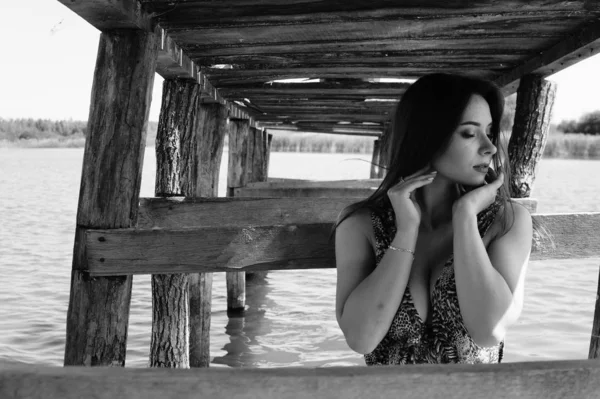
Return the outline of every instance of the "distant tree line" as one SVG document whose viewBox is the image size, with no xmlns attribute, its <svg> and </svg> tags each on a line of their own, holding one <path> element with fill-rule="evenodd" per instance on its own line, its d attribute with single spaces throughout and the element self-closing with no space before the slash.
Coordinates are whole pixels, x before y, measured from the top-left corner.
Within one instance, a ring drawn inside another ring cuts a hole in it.
<svg viewBox="0 0 600 399">
<path fill-rule="evenodd" d="M 38 139 L 57 137 L 66 137 L 77 136 L 84 137 L 86 133 L 87 122 L 81 121 L 66 120 L 54 121 L 46 119 L 34 119 L 30 118 L 24 119 L 6 119 L 0 118 L 0 138 L 11 140 Z"/>
<path fill-rule="evenodd" d="M 600 135 L 600 109 L 592 112 L 585 114 L 578 119 L 580 120 L 567 120 L 563 121 L 557 126 L 557 130 L 561 131 L 565 133 L 577 133 L 591 135 Z"/>
<path fill-rule="evenodd" d="M 45 119 L 35 119 L 31 118 L 15 119 L 6 119 L 0 118 L 0 140 L 16 141 L 19 140 L 26 140 L 57 139 L 62 140 L 68 138 L 85 138 L 87 131 L 87 121 L 62 120 L 56 121 Z M 157 122 L 149 122 L 147 136 L 148 143 L 154 144 L 157 128 Z"/>
</svg>

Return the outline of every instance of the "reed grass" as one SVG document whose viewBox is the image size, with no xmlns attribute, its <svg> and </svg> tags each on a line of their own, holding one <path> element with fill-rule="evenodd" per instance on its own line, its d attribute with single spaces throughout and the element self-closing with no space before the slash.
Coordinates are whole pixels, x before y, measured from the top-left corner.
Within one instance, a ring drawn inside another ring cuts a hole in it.
<svg viewBox="0 0 600 399">
<path fill-rule="evenodd" d="M 336 135 L 322 134 L 308 134 L 279 132 L 274 135 L 270 151 L 277 152 L 298 152 L 372 154 L 374 137 Z M 542 158 L 595 159 L 600 159 L 600 136 L 580 134 L 566 134 L 552 130 L 549 135 Z M 5 131 L 0 133 L 0 148 L 82 148 L 85 143 L 85 139 L 80 133 L 69 136 L 56 135 L 51 132 L 46 132 L 33 137 L 29 136 L 25 139 L 19 139 L 17 135 Z M 154 146 L 157 124 L 154 122 L 149 124 L 147 146 Z"/>
</svg>

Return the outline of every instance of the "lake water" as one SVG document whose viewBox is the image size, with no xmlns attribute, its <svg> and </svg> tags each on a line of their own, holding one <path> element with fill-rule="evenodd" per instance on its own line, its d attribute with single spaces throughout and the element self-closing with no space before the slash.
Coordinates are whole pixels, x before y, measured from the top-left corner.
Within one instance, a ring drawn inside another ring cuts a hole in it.
<svg viewBox="0 0 600 399">
<path fill-rule="evenodd" d="M 74 229 L 83 153 L 83 149 L 0 149 L 0 361 L 5 360 L 46 365 L 63 365 L 65 322 L 68 303 Z M 229 319 L 226 314 L 226 291 L 224 274 L 215 274 L 211 334 L 212 366 L 274 367 L 301 366 L 364 365 L 363 357 L 348 348 L 335 320 L 335 270 L 271 272 L 264 283 L 249 285 L 247 292 L 248 311 L 245 317 Z M 521 319 L 510 329 L 506 339 L 505 362 L 587 358 L 598 279 L 599 259 L 530 262 L 527 278 L 525 304 Z M 542 160 L 532 197 L 539 199 L 538 213 L 580 212 L 600 212 L 600 161 L 576 160 Z M 270 176 L 323 180 L 368 178 L 370 155 L 273 153 L 271 157 Z M 148 362 L 151 321 L 150 276 L 134 276 L 126 366 L 145 367 Z M 147 148 L 140 196 L 153 197 L 155 165 L 154 150 Z M 224 153 L 220 190 L 222 196 L 225 188 L 227 157 Z"/>
</svg>

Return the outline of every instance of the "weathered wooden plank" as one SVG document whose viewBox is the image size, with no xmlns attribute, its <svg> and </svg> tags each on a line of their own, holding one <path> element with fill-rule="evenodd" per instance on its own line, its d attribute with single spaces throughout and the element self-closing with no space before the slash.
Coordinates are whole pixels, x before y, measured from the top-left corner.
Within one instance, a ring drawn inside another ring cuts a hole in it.
<svg viewBox="0 0 600 399">
<path fill-rule="evenodd" d="M 313 24 L 333 24 L 343 22 L 386 22 L 392 20 L 402 22 L 449 18 L 462 18 L 471 22 L 484 21 L 488 18 L 542 18 L 550 19 L 566 15 L 576 15 L 584 17 L 598 9 L 597 5 L 581 0 L 565 2 L 551 2 L 538 0 L 527 2 L 516 0 L 499 2 L 483 1 L 472 1 L 467 5 L 453 6 L 437 1 L 423 1 L 416 3 L 390 3 L 383 1 L 355 1 L 350 4 L 343 4 L 332 2 L 290 2 L 283 4 L 263 1 L 238 3 L 234 6 L 227 2 L 185 2 L 175 9 L 170 1 L 140 0 L 152 11 L 163 15 L 158 17 L 165 26 L 174 25 L 191 29 L 233 28 Z M 480 16 L 480 20 L 472 20 L 476 16 Z"/>
<path fill-rule="evenodd" d="M 92 90 L 78 207 L 71 279 L 71 288 L 66 324 L 65 365 L 108 366 L 123 366 L 125 362 L 129 308 L 131 293 L 131 277 L 124 277 L 91 279 L 83 270 L 87 269 L 83 233 L 84 228 L 120 228 L 133 226 L 136 222 L 148 117 L 150 107 L 158 47 L 158 39 L 155 34 L 137 30 L 119 30 L 101 33 Z"/>
<path fill-rule="evenodd" d="M 331 67 L 280 68 L 267 70 L 230 70 L 224 69 L 219 71 L 215 70 L 207 71 L 206 73 L 211 82 L 217 87 L 252 82 L 269 82 L 275 80 L 306 78 L 348 78 L 355 79 L 388 78 L 416 79 L 423 75 L 436 72 L 457 73 L 464 73 L 468 70 L 469 74 L 481 78 L 492 79 L 509 69 L 499 66 L 493 69 L 468 69 L 460 65 L 443 68 L 438 68 L 434 66 L 414 67 L 389 67 L 373 65 L 358 67 L 347 66 Z"/>
<path fill-rule="evenodd" d="M 198 64 L 207 66 L 220 65 L 229 65 L 242 67 L 257 65 L 299 65 L 304 63 L 311 64 L 340 64 L 347 62 L 354 65 L 364 63 L 374 64 L 397 63 L 459 63 L 469 62 L 475 64 L 498 63 L 510 65 L 519 62 L 528 52 L 522 51 L 518 52 L 514 51 L 506 54 L 501 52 L 486 52 L 482 51 L 475 54 L 469 50 L 449 51 L 440 50 L 436 51 L 369 51 L 365 49 L 361 51 L 345 51 L 339 48 L 336 52 L 313 54 L 301 53 L 294 53 L 291 48 L 289 53 L 283 53 L 272 56 L 267 54 L 257 54 L 210 56 L 197 55 L 193 58 Z"/>
<path fill-rule="evenodd" d="M 331 124 L 327 127 L 319 126 L 315 126 L 312 124 L 282 124 L 272 125 L 262 122 L 258 125 L 265 128 L 270 132 L 283 131 L 293 132 L 293 131 L 305 133 L 330 134 L 364 136 L 369 136 L 378 137 L 381 135 L 381 131 L 376 130 L 347 127 L 344 125 L 333 125 Z"/>
<path fill-rule="evenodd" d="M 327 268 L 335 268 L 334 247 L 331 235 L 332 223 L 305 223 L 265 226 L 253 226 L 241 221 L 238 226 L 205 227 L 174 230 L 169 229 L 139 230 L 132 229 L 88 230 L 85 236 L 87 248 L 88 271 L 94 276 L 108 276 L 130 274 L 156 274 L 206 272 L 241 272 L 246 271 Z M 541 243 L 536 235 L 532 242 L 532 260 L 553 259 L 570 259 L 600 256 L 600 243 L 596 238 L 600 231 L 600 213 L 579 213 L 575 214 L 537 214 L 533 217 L 542 222 L 553 235 L 555 249 L 548 242 Z"/>
<path fill-rule="evenodd" d="M 497 78 L 495 82 L 502 88 L 505 95 L 512 94 L 517 90 L 520 78 L 525 75 L 533 73 L 546 77 L 594 55 L 600 53 L 600 22 L 596 21 L 588 24 L 585 26 L 572 29 L 571 33 L 562 40 L 550 46 L 545 47 L 542 51 L 537 52 L 533 57 L 529 58 L 519 66 Z"/>
<path fill-rule="evenodd" d="M 274 114 L 262 115 L 257 115 L 255 118 L 257 122 L 267 121 L 278 122 L 288 122 L 286 123 L 297 121 L 309 122 L 313 121 L 322 122 L 373 122 L 382 123 L 387 122 L 392 118 L 388 115 L 351 114 L 339 114 L 335 113 L 329 114 L 305 113 L 286 113 L 288 114 L 272 115 Z"/>
<path fill-rule="evenodd" d="M 273 99 L 281 98 L 283 100 L 289 98 L 293 99 L 302 98 L 312 95 L 326 94 L 329 95 L 352 95 L 356 96 L 369 97 L 373 95 L 387 95 L 399 98 L 409 87 L 411 83 L 400 83 L 362 82 L 355 82 L 340 81 L 338 82 L 318 82 L 296 83 L 249 83 L 238 85 L 234 88 L 224 87 L 219 87 L 219 92 L 225 97 L 232 97 L 234 94 L 238 96 L 268 96 Z"/>
<path fill-rule="evenodd" d="M 509 184 L 511 197 L 525 198 L 530 196 L 535 178 L 536 170 L 547 140 L 556 90 L 556 83 L 547 81 L 538 75 L 528 75 L 520 79 L 513 127 L 508 146 L 508 157 L 510 161 L 511 177 Z"/>
<path fill-rule="evenodd" d="M 77 367 L 63 368 L 16 364 L 0 364 L 0 396 L 17 399 L 57 398 L 66 399 L 79 398 L 82 392 L 99 399 L 122 397 L 145 399 L 161 399 L 167 396 L 185 399 L 209 397 L 214 398 L 259 398 L 269 399 L 292 398 L 296 399 L 329 398 L 344 398 L 353 399 L 369 397 L 394 397 L 410 399 L 478 399 L 483 398 L 506 399 L 561 399 L 566 398 L 595 399 L 600 389 L 600 362 L 586 360 L 557 361 L 467 365 L 428 365 L 373 367 L 271 368 L 254 369 L 246 368 L 217 368 L 205 370 L 145 369 L 128 368 L 120 370 L 108 368 L 91 370 Z"/>
<path fill-rule="evenodd" d="M 234 193 L 234 197 L 311 197 L 334 198 L 355 197 L 358 199 L 366 199 L 374 192 L 376 187 L 362 187 L 358 188 L 336 187 L 331 188 L 320 185 L 316 187 L 262 187 L 258 188 L 250 187 L 235 188 Z"/>
<path fill-rule="evenodd" d="M 283 42 L 275 44 L 258 44 L 251 46 L 241 44 L 225 46 L 217 44 L 186 44 L 186 52 L 193 60 L 197 56 L 263 55 L 275 56 L 279 54 L 289 54 L 292 48 L 295 53 L 316 54 L 331 53 L 336 51 L 351 52 L 368 51 L 372 52 L 391 51 L 402 51 L 406 52 L 417 51 L 438 51 L 442 52 L 461 51 L 470 51 L 474 54 L 496 51 L 506 54 L 529 52 L 549 47 L 555 41 L 547 38 L 506 37 L 502 38 L 452 38 L 436 40 L 422 40 L 418 38 L 408 38 L 400 40 L 396 38 L 371 40 L 357 40 L 341 44 L 337 41 L 325 40 L 318 42 Z"/>
<path fill-rule="evenodd" d="M 346 206 L 359 201 L 361 198 L 348 197 L 344 198 L 315 198 L 311 197 L 283 198 L 238 198 L 234 197 L 224 198 L 194 198 L 173 197 L 169 198 L 141 198 L 136 229 L 170 229 L 200 227 L 274 225 L 308 223 L 333 223 L 342 209 Z M 316 182 L 308 181 L 264 182 L 250 183 L 249 187 L 255 186 L 259 187 L 284 184 L 288 186 L 296 184 L 301 185 L 305 184 L 318 186 L 323 183 L 332 187 L 339 186 L 375 186 L 380 179 L 370 179 L 362 181 L 358 180 Z M 528 198 L 514 200 L 525 206 L 531 212 L 535 212 L 536 199 Z"/>
<path fill-rule="evenodd" d="M 256 182 L 247 184 L 245 188 L 252 188 L 256 189 L 265 188 L 305 188 L 318 187 L 322 188 L 326 187 L 333 188 L 370 188 L 377 187 L 381 184 L 382 180 L 381 178 L 372 178 L 370 179 L 331 180 L 324 181 L 318 180 L 292 179 L 279 179 L 275 181 L 270 180 L 263 182 Z"/>
</svg>

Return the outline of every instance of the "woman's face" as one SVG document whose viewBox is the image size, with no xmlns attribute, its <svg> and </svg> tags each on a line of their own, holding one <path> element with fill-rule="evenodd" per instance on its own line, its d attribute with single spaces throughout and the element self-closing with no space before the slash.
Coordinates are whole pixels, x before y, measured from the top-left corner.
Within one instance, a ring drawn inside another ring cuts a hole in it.
<svg viewBox="0 0 600 399">
<path fill-rule="evenodd" d="M 462 115 L 457 129 L 453 133 L 448 148 L 431 163 L 434 169 L 438 171 L 438 176 L 442 176 L 452 181 L 465 185 L 477 186 L 482 185 L 493 156 L 497 151 L 491 140 L 491 131 L 492 119 L 488 103 L 482 96 L 474 94 L 470 99 Z"/>
</svg>

